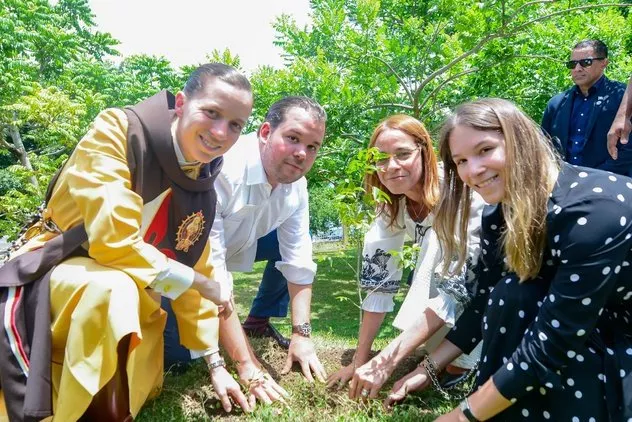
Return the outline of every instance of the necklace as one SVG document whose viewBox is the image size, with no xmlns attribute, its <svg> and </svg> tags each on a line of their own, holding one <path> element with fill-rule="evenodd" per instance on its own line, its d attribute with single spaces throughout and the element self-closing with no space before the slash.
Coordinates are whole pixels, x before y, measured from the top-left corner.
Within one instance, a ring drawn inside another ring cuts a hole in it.
<svg viewBox="0 0 632 422">
<path fill-rule="evenodd" d="M 422 205 L 412 201 L 406 200 L 406 205 L 408 213 L 412 220 L 416 222 L 421 222 L 426 217 L 428 213 L 426 208 Z"/>
</svg>

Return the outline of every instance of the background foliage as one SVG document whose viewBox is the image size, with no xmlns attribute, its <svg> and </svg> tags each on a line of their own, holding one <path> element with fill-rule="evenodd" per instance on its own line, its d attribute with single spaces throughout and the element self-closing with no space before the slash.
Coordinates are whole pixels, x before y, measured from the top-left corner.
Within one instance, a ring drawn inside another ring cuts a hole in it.
<svg viewBox="0 0 632 422">
<path fill-rule="evenodd" d="M 256 91 L 256 105 L 249 129 L 254 129 L 272 102 L 285 95 L 310 95 L 323 104 L 329 115 L 326 143 L 309 177 L 312 200 L 312 232 L 324 231 L 339 222 L 332 203 L 338 186 L 360 185 L 361 175 L 345 172 L 350 160 L 367 144 L 370 133 L 379 120 L 393 113 L 407 113 L 421 119 L 434 133 L 448 111 L 461 102 L 477 97 L 494 96 L 512 99 L 538 121 L 549 98 L 572 83 L 562 62 L 568 58 L 570 47 L 582 38 L 600 38 L 609 45 L 611 61 L 607 74 L 613 79 L 626 80 L 632 71 L 632 19 L 629 13 L 632 0 L 511 0 L 311 0 L 312 26 L 300 28 L 289 16 L 280 16 L 275 25 L 278 45 L 285 51 L 285 66 L 281 69 L 261 67 L 249 75 Z M 87 0 L 60 0 L 53 6 L 46 0 L 4 0 L 0 4 L 0 198 L 0 234 L 15 236 L 25 218 L 41 201 L 48 179 L 81 137 L 96 114 L 103 108 L 131 104 L 162 89 L 178 90 L 195 64 L 175 69 L 166 58 L 141 55 L 124 58 L 118 65 L 109 58 L 117 55 L 117 41 L 110 34 L 97 31 Z M 207 58 L 239 66 L 239 59 L 227 50 L 210 53 Z"/>
</svg>

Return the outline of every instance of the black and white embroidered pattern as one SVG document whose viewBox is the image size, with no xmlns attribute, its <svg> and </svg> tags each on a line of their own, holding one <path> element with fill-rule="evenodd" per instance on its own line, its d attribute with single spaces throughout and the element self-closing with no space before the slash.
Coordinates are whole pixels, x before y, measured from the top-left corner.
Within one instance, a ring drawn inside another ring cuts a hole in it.
<svg viewBox="0 0 632 422">
<path fill-rule="evenodd" d="M 416 224 L 415 229 L 415 234 L 414 243 L 419 244 L 421 244 L 422 240 L 424 237 L 426 233 L 431 227 L 432 226 L 425 226 L 421 224 Z"/>
<path fill-rule="evenodd" d="M 454 301 L 456 309 L 456 313 L 459 314 L 468 306 L 474 294 L 474 285 L 477 279 L 476 274 L 476 266 L 473 262 L 471 257 L 469 257 L 459 273 L 447 277 L 443 277 L 440 272 L 433 272 L 432 281 L 430 285 L 430 298 L 436 297 L 441 292 L 449 297 Z"/>
<path fill-rule="evenodd" d="M 426 234 L 431 227 L 430 225 L 424 225 L 420 223 L 416 223 L 415 225 L 414 238 L 414 242 L 417 246 L 421 246 L 422 243 Z M 416 268 L 419 257 L 419 254 L 415 254 L 412 258 L 412 272 Z"/>
<path fill-rule="evenodd" d="M 385 292 L 392 293 L 397 292 L 399 285 L 399 279 L 391 280 L 385 280 L 389 276 L 389 272 L 387 268 L 387 262 L 391 259 L 392 255 L 378 248 L 370 258 L 368 254 L 364 254 L 360 279 L 361 289 L 372 292 Z"/>
</svg>

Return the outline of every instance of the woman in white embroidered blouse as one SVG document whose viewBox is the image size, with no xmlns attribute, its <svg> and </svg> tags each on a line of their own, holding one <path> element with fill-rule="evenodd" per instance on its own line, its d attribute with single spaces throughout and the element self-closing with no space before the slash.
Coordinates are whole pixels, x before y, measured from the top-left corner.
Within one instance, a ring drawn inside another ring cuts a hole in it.
<svg viewBox="0 0 632 422">
<path fill-rule="evenodd" d="M 482 205 L 480 198 L 473 198 L 468 243 L 471 259 L 458 277 L 443 280 L 439 276 L 442 260 L 437 238 L 432 226 L 434 218 L 432 212 L 438 203 L 440 186 L 439 167 L 430 137 L 422 123 L 410 116 L 394 115 L 381 122 L 373 133 L 368 147 L 376 147 L 384 156 L 375 163 L 379 172 L 365 176 L 365 186 L 368 192 L 377 187 L 389 196 L 390 202 L 378 204 L 376 218 L 364 238 L 363 263 L 360 278 L 361 287 L 366 295 L 362 304 L 363 314 L 357 349 L 351 364 L 342 368 L 328 378 L 328 387 L 341 386 L 351 379 L 349 397 L 375 397 L 398 363 L 420 345 L 426 342 L 426 348 L 431 348 L 441 340 L 463 309 L 463 304 L 469 300 L 464 284 L 471 266 L 475 264 L 479 248 L 478 235 Z M 419 245 L 420 249 L 411 287 L 393 325 L 404 331 L 378 355 L 368 362 L 372 344 L 387 312 L 392 312 L 394 307 L 393 299 L 399 288 L 402 272 L 399 259 L 392 251 L 402 251 L 406 235 Z M 466 360 L 461 366 L 470 366 Z"/>
</svg>

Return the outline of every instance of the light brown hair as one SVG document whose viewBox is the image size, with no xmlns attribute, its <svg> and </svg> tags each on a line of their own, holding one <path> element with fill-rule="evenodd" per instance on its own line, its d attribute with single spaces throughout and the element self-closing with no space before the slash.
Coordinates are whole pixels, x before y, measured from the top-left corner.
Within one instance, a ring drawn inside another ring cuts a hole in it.
<svg viewBox="0 0 632 422">
<path fill-rule="evenodd" d="M 445 256 L 457 256 L 461 267 L 465 260 L 466 248 L 456 240 L 466 238 L 471 191 L 458 176 L 456 165 L 452 159 L 449 142 L 453 129 L 458 126 L 465 126 L 482 131 L 498 131 L 503 135 L 505 143 L 505 196 L 501 204 L 506 226 L 502 234 L 502 245 L 507 261 L 507 268 L 516 273 L 522 281 L 536 276 L 541 268 L 546 238 L 546 224 L 547 202 L 559 170 L 560 162 L 550 143 L 537 124 L 509 101 L 491 98 L 462 104 L 444 124 L 441 131 L 439 153 L 444 163 L 445 176 L 439 208 L 436 213 L 435 228 L 443 249 Z M 457 209 L 463 210 L 457 228 Z M 442 270 L 448 272 L 449 259 Z"/>
<path fill-rule="evenodd" d="M 420 149 L 422 176 L 420 182 L 422 189 L 422 205 L 429 210 L 433 210 L 439 199 L 439 183 L 437 161 L 430 136 L 422 123 L 411 116 L 399 114 L 391 116 L 380 122 L 373 132 L 369 144 L 369 148 L 374 147 L 377 139 L 386 129 L 398 130 L 412 137 Z M 391 227 L 395 222 L 400 208 L 400 199 L 405 195 L 392 193 L 381 183 L 377 173 L 366 174 L 364 180 L 365 192 L 370 192 L 375 186 L 389 197 L 390 201 L 377 204 L 377 215 L 385 213 Z"/>
</svg>

